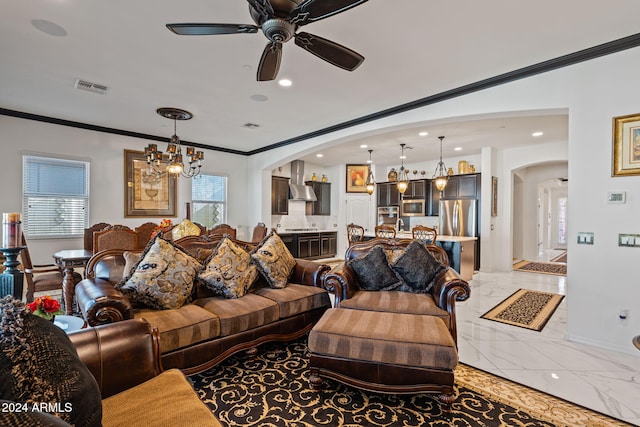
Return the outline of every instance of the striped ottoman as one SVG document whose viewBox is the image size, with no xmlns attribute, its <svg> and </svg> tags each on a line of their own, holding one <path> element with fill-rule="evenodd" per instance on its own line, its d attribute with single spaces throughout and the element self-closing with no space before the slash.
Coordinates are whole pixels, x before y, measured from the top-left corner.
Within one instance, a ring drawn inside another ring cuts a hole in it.
<svg viewBox="0 0 640 427">
<path fill-rule="evenodd" d="M 407 393 L 428 392 L 437 393 L 444 411 L 448 412 L 454 399 L 454 369 L 458 361 L 456 346 L 443 320 L 433 316 L 334 308 L 327 311 L 309 333 L 308 344 L 310 352 L 310 384 L 313 389 L 319 391 L 322 387 L 322 377 L 328 377 L 359 388 L 384 393 Z"/>
</svg>

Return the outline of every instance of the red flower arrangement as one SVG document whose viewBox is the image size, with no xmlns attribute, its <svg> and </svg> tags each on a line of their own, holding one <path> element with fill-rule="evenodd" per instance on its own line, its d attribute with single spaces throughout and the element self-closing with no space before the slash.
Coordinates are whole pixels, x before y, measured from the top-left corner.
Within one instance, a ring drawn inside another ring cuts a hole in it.
<svg viewBox="0 0 640 427">
<path fill-rule="evenodd" d="M 48 295 L 38 297 L 32 302 L 26 304 L 27 306 L 33 314 L 48 320 L 52 320 L 55 315 L 61 315 L 65 313 L 61 308 L 60 303 L 55 299 Z"/>
<path fill-rule="evenodd" d="M 163 219 L 158 226 L 156 226 L 150 236 L 152 238 L 154 238 L 158 233 L 158 232 L 162 231 L 166 228 L 173 226 L 172 220 L 170 219 Z"/>
</svg>

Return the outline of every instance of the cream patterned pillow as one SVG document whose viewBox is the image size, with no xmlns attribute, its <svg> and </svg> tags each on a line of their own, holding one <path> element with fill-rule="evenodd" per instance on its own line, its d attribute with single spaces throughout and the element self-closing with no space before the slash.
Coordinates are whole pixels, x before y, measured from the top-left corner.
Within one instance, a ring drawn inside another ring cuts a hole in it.
<svg viewBox="0 0 640 427">
<path fill-rule="evenodd" d="M 296 263 L 295 259 L 291 254 L 276 232 L 272 231 L 251 254 L 251 258 L 267 281 L 271 288 L 285 288 L 292 271 Z"/>
<path fill-rule="evenodd" d="M 183 250 L 160 238 L 156 237 L 154 242 L 147 246 L 140 262 L 123 283 L 119 284 L 115 287 L 129 297 L 132 302 L 143 304 L 152 308 L 161 309 L 176 309 L 185 304 L 192 291 L 197 272 L 202 269 L 202 264 Z"/>
<path fill-rule="evenodd" d="M 251 263 L 251 256 L 242 248 L 236 244 L 228 237 L 224 237 L 217 247 L 213 254 L 206 260 L 204 269 L 198 274 L 198 278 L 204 283 L 204 286 L 218 294 L 223 295 L 227 298 L 238 298 L 243 296 L 251 286 L 257 277 L 258 273 L 257 267 Z"/>
<path fill-rule="evenodd" d="M 177 224 L 172 230 L 172 238 L 174 241 L 184 237 L 191 236 L 198 236 L 202 233 L 198 226 L 188 219 L 184 219 L 181 223 Z"/>
</svg>

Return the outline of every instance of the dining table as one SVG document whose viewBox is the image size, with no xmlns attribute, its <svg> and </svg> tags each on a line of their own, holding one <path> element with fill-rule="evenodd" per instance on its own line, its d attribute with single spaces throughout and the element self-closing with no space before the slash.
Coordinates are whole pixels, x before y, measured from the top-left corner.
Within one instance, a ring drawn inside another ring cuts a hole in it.
<svg viewBox="0 0 640 427">
<path fill-rule="evenodd" d="M 56 265 L 62 268 L 63 272 L 62 295 L 66 314 L 71 315 L 73 311 L 73 302 L 75 291 L 74 269 L 78 267 L 85 267 L 87 263 L 93 254 L 92 251 L 84 249 L 69 249 L 57 251 L 53 255 Z"/>
</svg>

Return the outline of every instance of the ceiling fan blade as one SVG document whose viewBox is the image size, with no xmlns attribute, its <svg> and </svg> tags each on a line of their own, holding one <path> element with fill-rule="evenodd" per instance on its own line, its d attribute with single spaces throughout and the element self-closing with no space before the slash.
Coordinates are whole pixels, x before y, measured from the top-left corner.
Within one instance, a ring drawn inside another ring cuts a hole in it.
<svg viewBox="0 0 640 427">
<path fill-rule="evenodd" d="M 302 32 L 295 35 L 295 44 L 310 52 L 320 58 L 336 66 L 349 71 L 353 71 L 363 62 L 365 58 L 356 52 L 346 47 L 331 41 L 308 33 Z"/>
<path fill-rule="evenodd" d="M 357 6 L 367 1 L 368 0 L 336 0 L 332 1 L 322 0 L 306 0 L 291 11 L 289 21 L 300 26 L 312 22 L 317 21 L 342 12 Z"/>
<path fill-rule="evenodd" d="M 257 81 L 267 81 L 274 80 L 278 73 L 280 65 L 282 53 L 282 43 L 272 42 L 267 44 L 264 50 L 259 63 L 257 74 Z"/>
<path fill-rule="evenodd" d="M 270 18 L 275 15 L 273 8 L 269 0 L 247 0 L 250 6 L 257 11 L 260 16 L 265 20 Z"/>
<path fill-rule="evenodd" d="M 249 33 L 256 33 L 259 29 L 256 25 L 236 24 L 197 23 L 175 23 L 173 24 L 166 24 L 167 28 L 174 33 L 181 35 L 213 35 L 226 34 Z"/>
</svg>

